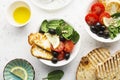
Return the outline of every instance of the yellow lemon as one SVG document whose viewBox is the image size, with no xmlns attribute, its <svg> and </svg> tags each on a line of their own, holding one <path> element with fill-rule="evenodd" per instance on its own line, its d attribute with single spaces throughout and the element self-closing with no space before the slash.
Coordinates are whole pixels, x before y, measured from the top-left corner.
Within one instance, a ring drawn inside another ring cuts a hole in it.
<svg viewBox="0 0 120 80">
<path fill-rule="evenodd" d="M 10 72 L 14 74 L 14 75 L 19 77 L 23 80 L 27 80 L 28 76 L 28 75 L 25 69 L 21 67 L 16 67 L 12 68 Z"/>
</svg>

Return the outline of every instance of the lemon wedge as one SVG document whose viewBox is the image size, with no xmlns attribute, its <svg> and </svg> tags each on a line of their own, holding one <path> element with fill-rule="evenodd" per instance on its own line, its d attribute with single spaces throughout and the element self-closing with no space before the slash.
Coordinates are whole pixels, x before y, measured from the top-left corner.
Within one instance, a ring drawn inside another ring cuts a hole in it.
<svg viewBox="0 0 120 80">
<path fill-rule="evenodd" d="M 104 25 L 107 27 L 109 27 L 109 25 L 111 25 L 114 21 L 114 19 L 112 18 L 108 18 L 104 17 L 103 20 Z"/>
<path fill-rule="evenodd" d="M 53 48 L 57 48 L 58 47 L 60 43 L 59 36 L 50 34 L 49 33 L 45 33 L 46 36 L 50 43 L 52 44 Z"/>
<path fill-rule="evenodd" d="M 27 80 L 28 76 L 26 70 L 24 68 L 20 67 L 16 67 L 12 68 L 10 72 L 14 74 L 14 75 L 19 77 L 23 80 Z"/>
</svg>

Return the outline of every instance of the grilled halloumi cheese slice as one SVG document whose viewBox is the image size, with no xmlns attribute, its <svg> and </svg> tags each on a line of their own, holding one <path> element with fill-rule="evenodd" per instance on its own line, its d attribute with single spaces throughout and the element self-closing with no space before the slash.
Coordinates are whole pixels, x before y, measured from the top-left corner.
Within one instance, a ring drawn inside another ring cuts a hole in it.
<svg viewBox="0 0 120 80">
<path fill-rule="evenodd" d="M 110 56 L 110 54 L 109 50 L 108 50 L 104 48 L 97 48 L 93 50 L 86 55 L 88 56 L 83 57 L 81 61 L 80 62 L 79 66 L 77 70 L 76 77 L 77 80 L 97 80 L 95 73 L 96 75 L 96 69 L 97 65 L 102 63 L 106 61 Z"/>
<path fill-rule="evenodd" d="M 45 50 L 35 45 L 33 45 L 31 49 L 31 51 L 32 55 L 38 58 L 49 60 L 51 60 L 53 58 L 52 53 Z"/>
<path fill-rule="evenodd" d="M 115 13 L 120 12 L 120 0 L 119 2 L 117 1 L 110 1 L 112 2 L 108 2 L 105 7 L 106 11 L 110 13 L 110 15 L 113 15 Z"/>
<path fill-rule="evenodd" d="M 43 49 L 47 50 L 47 51 L 51 52 L 51 45 L 49 41 L 46 36 L 47 35 L 45 35 L 41 33 L 31 33 L 28 37 L 28 41 L 30 45 L 36 45 L 42 48 Z"/>
<path fill-rule="evenodd" d="M 120 12 L 120 0 L 99 0 L 99 2 L 103 3 L 105 7 L 105 10 L 111 15 L 115 13 Z"/>
<path fill-rule="evenodd" d="M 98 2 L 102 3 L 106 6 L 109 2 L 120 2 L 120 0 L 98 0 Z"/>
<path fill-rule="evenodd" d="M 106 6 L 107 3 L 111 1 L 112 0 L 98 0 L 99 2 L 104 4 Z"/>
<path fill-rule="evenodd" d="M 98 80 L 120 80 L 120 51 L 118 51 L 115 55 L 108 59 L 107 61 L 100 65 L 98 65 L 97 70 L 97 76 Z"/>
</svg>

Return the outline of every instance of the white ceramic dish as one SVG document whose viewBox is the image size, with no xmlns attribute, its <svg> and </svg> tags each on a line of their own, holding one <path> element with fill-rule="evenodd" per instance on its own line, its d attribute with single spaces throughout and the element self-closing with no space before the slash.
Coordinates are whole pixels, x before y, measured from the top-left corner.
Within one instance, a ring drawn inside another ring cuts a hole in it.
<svg viewBox="0 0 120 80">
<path fill-rule="evenodd" d="M 50 10 L 48 11 L 53 10 L 57 10 L 64 7 L 68 5 L 72 0 L 31 0 L 33 4 L 34 4 L 40 8 L 44 9 L 45 10 Z"/>
<path fill-rule="evenodd" d="M 80 44 L 80 39 L 81 41 L 80 37 L 79 40 L 75 45 L 72 51 L 69 59 L 67 60 L 65 60 L 59 61 L 55 64 L 48 60 L 46 60 L 40 59 L 41 62 L 49 66 L 56 67 L 64 66 L 65 65 L 69 63 L 76 57 L 79 52 Z M 71 24 L 70 25 L 79 33 L 79 29 L 78 27 L 74 26 Z M 64 20 L 68 23 L 70 22 L 68 22 L 64 19 L 62 20 Z M 54 20 L 58 20 L 56 19 L 54 19 Z M 50 20 L 50 19 L 49 18 L 49 20 Z M 79 34 L 79 35 L 80 35 L 81 34 Z M 52 20 L 53 20 L 53 19 L 52 19 Z"/>
<path fill-rule="evenodd" d="M 97 1 L 95 0 L 91 0 L 90 2 L 89 0 L 89 5 L 86 5 L 87 8 L 85 12 L 86 13 L 84 17 L 84 27 L 90 36 L 94 39 L 101 42 L 108 43 L 116 42 L 116 41 L 120 40 L 120 34 L 116 35 L 118 36 L 113 39 L 109 39 L 111 38 L 106 39 L 102 37 L 100 37 L 95 34 L 90 30 L 90 25 L 89 27 L 85 20 L 85 17 L 88 13 L 92 4 L 93 4 Z"/>
<path fill-rule="evenodd" d="M 29 23 L 29 22 L 31 18 L 32 13 L 31 12 L 32 12 L 30 6 L 28 2 L 24 0 L 18 0 L 16 1 L 15 1 L 8 6 L 7 8 L 6 15 L 9 23 L 14 26 L 16 27 L 20 27 L 24 26 Z M 25 8 L 29 9 L 30 13 L 31 13 L 30 16 L 29 20 L 25 23 L 23 24 L 19 24 L 16 22 L 15 21 L 13 17 L 13 13 L 16 8 L 18 8 L 19 7 L 27 7 Z"/>
</svg>

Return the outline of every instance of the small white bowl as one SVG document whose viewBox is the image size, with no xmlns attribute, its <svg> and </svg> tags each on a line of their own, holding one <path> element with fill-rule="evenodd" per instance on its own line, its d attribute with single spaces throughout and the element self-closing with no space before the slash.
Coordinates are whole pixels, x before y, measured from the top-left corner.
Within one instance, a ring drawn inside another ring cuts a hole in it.
<svg viewBox="0 0 120 80">
<path fill-rule="evenodd" d="M 50 61 L 51 60 L 47 60 L 39 59 L 39 60 L 46 65 L 53 67 L 58 67 L 66 65 L 72 61 L 74 58 L 75 60 L 75 58 L 79 52 L 80 46 L 80 37 L 78 41 L 77 43 L 76 43 L 71 53 L 69 54 L 71 54 L 69 59 L 67 60 L 63 60 L 59 61 L 55 64 Z M 73 26 L 74 24 L 73 25 L 68 22 L 66 21 L 68 20 L 62 19 L 71 25 L 74 29 L 75 30 L 79 33 L 79 27 L 75 26 Z M 56 18 L 52 19 L 47 19 L 48 21 L 53 20 L 60 20 L 58 19 L 54 19 Z M 80 36 L 80 34 L 78 35 Z"/>
<path fill-rule="evenodd" d="M 32 15 L 30 6 L 27 1 L 23 0 L 18 0 L 16 1 L 15 1 L 9 5 L 6 12 L 6 16 L 8 20 L 8 22 L 12 25 L 16 27 L 20 27 L 24 26 L 30 22 L 31 16 Z M 15 21 L 13 16 L 13 12 L 14 12 L 16 8 L 18 8 L 19 7 L 24 7 L 28 9 L 29 9 L 30 13 L 30 17 L 28 21 L 27 22 L 23 24 L 19 24 L 16 22 Z"/>
<path fill-rule="evenodd" d="M 119 40 L 120 40 L 120 33 L 117 35 L 118 36 L 113 39 L 110 38 L 106 39 L 102 37 L 97 36 L 97 35 L 90 30 L 90 26 L 86 23 L 85 18 L 85 17 L 89 12 L 92 5 L 93 4 L 97 1 L 95 0 L 91 0 L 91 2 L 89 2 L 89 5 L 86 5 L 86 9 L 84 17 L 84 24 L 83 22 L 84 26 L 85 29 L 92 38 L 100 42 L 109 43 L 115 42 Z"/>
</svg>

